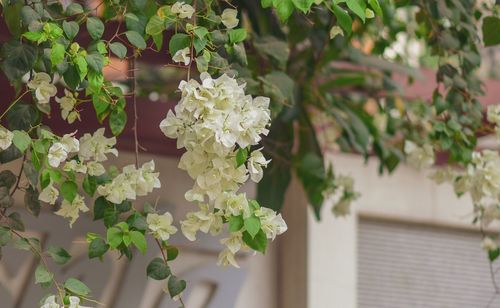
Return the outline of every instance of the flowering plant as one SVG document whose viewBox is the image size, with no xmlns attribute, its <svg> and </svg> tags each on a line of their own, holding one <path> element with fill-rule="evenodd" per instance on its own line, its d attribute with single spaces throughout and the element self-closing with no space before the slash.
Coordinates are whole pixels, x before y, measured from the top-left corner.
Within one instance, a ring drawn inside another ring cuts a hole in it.
<svg viewBox="0 0 500 308">
<path fill-rule="evenodd" d="M 65 264 L 72 256 L 62 247 L 43 247 L 39 239 L 26 235 L 22 209 L 14 206 L 14 195 L 23 192 L 27 212 L 37 217 L 42 208 L 52 209 L 54 214 L 67 219 L 70 229 L 83 213 L 92 213 L 94 220 L 103 220 L 105 234 L 87 232 L 88 258 L 101 258 L 112 250 L 130 259 L 138 252 L 146 253 L 148 236 L 154 240 L 162 257 L 151 260 L 146 270 L 148 278 L 164 281 L 166 292 L 184 306 L 182 295 L 187 283 L 171 271 L 168 264 L 180 253 L 169 241 L 180 230 L 189 241 L 196 241 L 198 232 L 222 235 L 218 264 L 238 267 L 238 251 L 266 252 L 268 244 L 288 229 L 280 212 L 293 172 L 299 178 L 317 219 L 326 200 L 332 200 L 334 216 L 349 215 L 351 203 L 359 197 L 352 177 L 335 173 L 334 165 L 326 165 L 323 156 L 330 148 L 378 158 L 381 173 L 393 171 L 403 159 L 420 170 L 434 165 L 436 153 L 447 153 L 447 166 L 431 175 L 437 182 L 451 181 L 458 195 L 471 194 L 477 221 L 484 227 L 499 217 L 500 159 L 497 152 L 476 149 L 478 134 L 500 134 L 500 106 L 489 107 L 486 124 L 478 97 L 482 93 L 481 82 L 476 73 L 480 60 L 477 26 L 481 19 L 483 43 L 487 46 L 498 44 L 498 6 L 477 1 L 406 2 L 382 0 L 287 0 L 231 1 L 196 0 L 176 1 L 107 0 L 92 4 L 11 0 L 0 2 L 10 40 L 1 43 L 0 67 L 17 95 L 0 113 L 0 163 L 22 160 L 20 171 L 5 169 L 0 172 L 0 249 L 8 245 L 31 251 L 41 260 L 35 271 L 35 283 L 52 290 L 40 302 L 40 307 L 79 307 L 94 303 L 87 285 L 73 277 L 61 283 L 45 261 L 49 256 L 56 264 Z M 197 207 L 177 223 L 172 214 L 141 202 L 141 198 L 162 187 L 154 160 L 140 164 L 138 131 L 137 97 L 150 92 L 150 97 L 160 97 L 156 89 L 168 85 L 172 78 L 147 83 L 138 66 L 154 52 L 161 55 L 167 66 L 181 71 L 178 92 L 166 90 L 178 100 L 173 110 L 169 110 L 157 129 L 176 141 L 183 153 L 178 164 L 194 182 L 184 197 Z M 436 88 L 429 102 L 404 95 L 395 73 L 404 74 L 410 80 L 420 77 L 416 66 L 428 63 L 436 70 Z M 109 155 L 118 156 L 117 140 L 128 122 L 127 104 L 133 108 L 135 162 L 118 169 L 108 164 Z M 59 118 L 78 129 L 85 120 L 82 110 L 93 108 L 101 127 L 92 133 L 67 132 L 57 135 L 47 118 Z M 105 71 L 121 61 L 130 67 L 129 80 L 123 84 L 112 80 Z M 483 244 L 494 261 L 500 254 L 495 240 L 487 237 Z M 254 200 L 239 190 L 248 180 L 257 184 L 257 196 Z M 401 44 L 414 46 L 409 53 Z"/>
</svg>

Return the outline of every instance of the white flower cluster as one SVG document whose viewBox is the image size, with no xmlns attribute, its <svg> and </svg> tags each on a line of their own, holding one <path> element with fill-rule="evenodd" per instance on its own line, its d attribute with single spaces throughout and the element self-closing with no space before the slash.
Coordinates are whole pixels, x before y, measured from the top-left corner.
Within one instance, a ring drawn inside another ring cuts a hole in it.
<svg viewBox="0 0 500 308">
<path fill-rule="evenodd" d="M 99 176 L 105 173 L 105 169 L 101 162 L 107 160 L 107 154 L 119 155 L 114 146 L 116 143 L 116 137 L 108 138 L 104 136 L 104 128 L 100 128 L 93 135 L 86 133 L 79 140 L 74 137 L 75 133 L 67 134 L 60 138 L 50 146 L 47 157 L 49 165 L 54 168 L 58 168 L 65 161 L 62 169 L 67 172 L 72 172 L 86 174 L 93 176 Z M 86 212 L 89 210 L 85 203 L 84 197 L 77 194 L 73 201 L 63 200 L 61 207 L 55 214 L 62 216 L 70 219 L 70 227 L 74 223 L 79 216 L 79 212 Z M 39 193 L 39 200 L 51 204 L 55 204 L 60 194 L 52 181 Z M 73 159 L 66 161 L 71 153 L 78 154 L 78 160 Z"/>
<path fill-rule="evenodd" d="M 487 120 L 491 123 L 495 125 L 495 129 L 496 137 L 499 141 L 500 139 L 500 104 L 496 104 L 498 105 L 492 105 L 488 108 L 487 115 Z"/>
<path fill-rule="evenodd" d="M 135 200 L 137 196 L 144 196 L 153 191 L 154 188 L 160 188 L 161 184 L 159 180 L 159 172 L 154 172 L 155 166 L 154 161 L 152 160 L 149 162 L 145 163 L 138 169 L 133 165 L 125 166 L 120 174 L 113 178 L 111 182 L 102 185 L 97 188 L 97 192 L 111 202 L 117 204 L 119 204 L 126 200 Z"/>
<path fill-rule="evenodd" d="M 168 212 L 161 215 L 154 213 L 149 213 L 147 216 L 146 221 L 149 229 L 154 237 L 162 241 L 167 241 L 171 236 L 177 232 L 177 228 L 172 225 L 173 219 L 172 215 Z"/>
<path fill-rule="evenodd" d="M 351 203 L 359 198 L 360 194 L 354 190 L 354 180 L 352 177 L 344 175 L 338 175 L 334 181 L 334 186 L 332 189 L 328 189 L 323 193 L 325 198 L 329 201 L 333 202 L 332 211 L 335 217 L 342 217 L 346 216 L 350 214 Z"/>
<path fill-rule="evenodd" d="M 68 298 L 69 302 L 69 305 L 66 305 L 57 303 L 55 295 L 51 295 L 46 298 L 44 302 L 40 307 L 41 308 L 62 308 L 66 307 L 71 308 L 92 308 L 92 307 L 80 305 L 80 298 L 79 298 L 75 296 L 71 296 Z"/>
<path fill-rule="evenodd" d="M 264 97 L 252 97 L 244 92 L 245 85 L 240 85 L 235 79 L 225 75 L 214 80 L 208 73 L 201 73 L 201 83 L 195 80 L 183 81 L 178 85 L 182 93 L 181 100 L 175 108 L 175 112 L 169 111 L 166 118 L 160 123 L 160 128 L 167 137 L 176 138 L 178 147 L 187 149 L 180 159 L 179 168 L 187 171 L 191 178 L 195 180 L 194 187 L 185 194 L 186 200 L 199 202 L 199 211 L 188 213 L 185 220 L 181 222 L 182 233 L 190 240 L 195 240 L 198 231 L 215 235 L 221 232 L 225 220 L 233 216 L 242 215 L 244 219 L 249 217 L 252 213 L 259 218 L 263 230 L 268 238 L 272 239 L 286 230 L 286 225 L 281 216 L 270 209 L 251 207 L 245 194 L 237 194 L 238 189 L 249 177 L 256 182 L 261 180 L 263 172 L 269 161 L 265 159 L 260 150 L 256 150 L 251 153 L 245 163 L 238 166 L 236 159 L 238 151 L 259 143 L 261 136 L 267 134 L 270 121 L 269 99 Z M 222 241 L 226 248 L 219 257 L 219 263 L 237 265 L 233 256 L 244 245 L 242 238 L 243 229 L 237 232 L 233 232 L 229 238 Z"/>
<path fill-rule="evenodd" d="M 407 156 L 406 157 L 407 161 L 410 165 L 418 170 L 421 170 L 429 167 L 433 165 L 435 160 L 434 151 L 431 144 L 425 144 L 421 147 L 416 144 L 412 141 L 406 140 L 404 146 L 404 151 Z"/>
<path fill-rule="evenodd" d="M 79 112 L 75 109 L 76 103 L 77 105 L 77 100 L 74 94 L 66 89 L 64 90 L 65 94 L 66 95 L 60 98 L 58 97 L 55 99 L 57 103 L 59 103 L 61 111 L 61 117 L 65 120 L 70 124 L 71 124 L 77 119 L 81 121 L 80 115 Z"/>
<path fill-rule="evenodd" d="M 43 72 L 35 73 L 33 77 L 27 84 L 28 88 L 34 90 L 36 99 L 39 104 L 48 104 L 51 98 L 57 94 L 57 89 L 52 83 L 51 77 L 47 74 Z"/>
<path fill-rule="evenodd" d="M 194 8 L 192 6 L 181 1 L 182 2 L 177 2 L 173 4 L 171 8 L 171 12 L 175 14 L 181 19 L 190 19 L 195 12 Z"/>
<path fill-rule="evenodd" d="M 7 129 L 2 126 L 0 126 L 0 150 L 5 150 L 11 146 L 13 137 L 13 133 Z"/>
</svg>

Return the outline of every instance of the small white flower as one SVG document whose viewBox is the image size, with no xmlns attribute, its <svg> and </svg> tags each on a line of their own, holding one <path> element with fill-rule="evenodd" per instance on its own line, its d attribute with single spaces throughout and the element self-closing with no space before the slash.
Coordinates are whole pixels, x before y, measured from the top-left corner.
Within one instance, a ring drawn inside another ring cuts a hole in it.
<svg viewBox="0 0 500 308">
<path fill-rule="evenodd" d="M 46 298 L 44 302 L 40 307 L 41 308 L 58 308 L 62 307 L 56 302 L 56 297 L 53 295 L 51 295 Z"/>
<path fill-rule="evenodd" d="M 88 174 L 91 176 L 99 176 L 105 173 L 105 169 L 103 165 L 100 163 L 92 161 L 91 161 L 86 164 Z"/>
<path fill-rule="evenodd" d="M 492 251 L 497 249 L 498 247 L 498 246 L 490 237 L 486 237 L 482 240 L 481 245 L 481 247 L 486 251 Z"/>
<path fill-rule="evenodd" d="M 116 137 L 106 138 L 104 135 L 105 128 L 100 128 L 92 135 L 87 133 L 79 139 L 80 144 L 79 157 L 82 161 L 94 159 L 95 161 L 100 162 L 107 160 L 106 154 L 111 153 L 118 157 L 118 151 L 113 148 L 116 143 Z"/>
<path fill-rule="evenodd" d="M 218 258 L 217 265 L 222 266 L 226 266 L 231 265 L 237 268 L 239 268 L 239 266 L 235 259 L 235 255 L 228 249 L 224 249 L 219 255 Z"/>
<path fill-rule="evenodd" d="M 75 160 L 71 160 L 67 162 L 66 163 L 63 168 L 64 171 L 71 171 L 80 173 L 84 174 L 87 173 L 87 166 L 86 166 L 80 162 L 79 162 Z"/>
<path fill-rule="evenodd" d="M 69 219 L 70 225 L 71 228 L 73 224 L 77 219 L 78 219 L 80 211 L 85 212 L 89 211 L 89 209 L 86 205 L 84 199 L 81 195 L 77 195 L 71 203 L 67 200 L 63 200 L 61 207 L 58 211 L 55 212 L 55 214 Z"/>
<path fill-rule="evenodd" d="M 227 27 L 225 28 L 231 29 L 237 26 L 239 22 L 239 18 L 238 20 L 237 15 L 238 11 L 235 9 L 225 9 L 221 15 L 221 19 L 222 23 Z"/>
<path fill-rule="evenodd" d="M 194 8 L 190 5 L 183 2 L 177 2 L 172 5 L 171 10 L 172 13 L 177 14 L 179 18 L 183 19 L 185 18 L 190 19 L 194 13 L 195 12 Z"/>
<path fill-rule="evenodd" d="M 172 216 L 168 211 L 162 215 L 160 215 L 153 213 L 148 214 L 146 219 L 149 229 L 152 233 L 154 237 L 163 241 L 167 241 L 171 236 L 177 232 L 177 228 L 172 225 L 173 220 Z"/>
<path fill-rule="evenodd" d="M 56 142 L 49 148 L 48 157 L 47 155 L 48 161 L 50 166 L 57 168 L 60 164 L 62 162 L 66 160 L 68 154 L 66 146 L 61 143 L 57 142 Z"/>
<path fill-rule="evenodd" d="M 497 105 L 492 105 L 488 106 L 487 113 L 487 119 L 489 122 L 498 126 L 500 126 L 500 104 L 495 104 Z"/>
<path fill-rule="evenodd" d="M 64 90 L 65 94 L 66 95 L 60 98 L 56 97 L 56 102 L 58 102 L 60 106 L 61 112 L 61 117 L 65 120 L 67 120 L 69 124 L 73 123 L 76 118 L 80 119 L 79 118 L 79 116 L 78 112 L 74 111 L 75 106 L 77 103 L 77 101 L 73 93 L 66 89 Z M 72 116 L 70 118 L 70 114 L 74 114 L 78 117 Z"/>
<path fill-rule="evenodd" d="M 7 129 L 2 126 L 0 126 L 0 149 L 3 150 L 9 148 L 12 143 L 13 135 L 13 133 Z"/>
<path fill-rule="evenodd" d="M 64 145 L 66 149 L 66 152 L 70 153 L 71 152 L 78 152 L 79 150 L 79 140 L 73 137 L 76 133 L 75 131 L 74 133 L 68 134 L 63 135 L 63 136 L 60 141 L 60 143 Z"/>
<path fill-rule="evenodd" d="M 421 147 L 420 147 L 411 141 L 406 140 L 404 146 L 404 151 L 407 156 L 407 160 L 410 165 L 415 168 L 419 170 L 430 167 L 434 164 L 434 150 L 430 144 L 425 144 Z"/>
<path fill-rule="evenodd" d="M 261 208 L 255 211 L 255 215 L 260 218 L 261 224 L 261 229 L 265 232 L 268 239 L 274 240 L 276 236 L 286 232 L 288 227 L 281 215 L 277 213 L 271 209 L 265 207 L 261 207 Z"/>
<path fill-rule="evenodd" d="M 51 82 L 51 77 L 47 74 L 42 72 L 40 73 L 36 73 L 31 81 L 29 81 L 27 85 L 29 89 L 35 90 L 35 96 L 39 104 L 45 104 L 49 103 L 51 97 L 55 96 L 57 93 L 57 89 Z"/>
<path fill-rule="evenodd" d="M 190 49 L 191 48 L 188 47 L 178 50 L 172 58 L 173 61 L 178 63 L 182 62 L 185 66 L 189 65 L 191 61 L 190 54 Z"/>
<path fill-rule="evenodd" d="M 253 181 L 257 183 L 262 179 L 263 175 L 263 167 L 267 167 L 268 163 L 269 165 L 270 160 L 266 160 L 264 156 L 260 150 L 256 150 L 251 153 L 251 154 L 247 164 L 249 173 L 252 180 Z"/>
<path fill-rule="evenodd" d="M 56 201 L 59 195 L 59 191 L 50 183 L 48 186 L 43 189 L 39 195 L 39 200 L 47 203 L 52 205 L 55 204 Z"/>
<path fill-rule="evenodd" d="M 241 232 L 235 232 L 231 233 L 230 237 L 219 240 L 221 244 L 226 246 L 229 251 L 234 254 L 240 250 L 243 245 L 242 234 Z"/>
</svg>

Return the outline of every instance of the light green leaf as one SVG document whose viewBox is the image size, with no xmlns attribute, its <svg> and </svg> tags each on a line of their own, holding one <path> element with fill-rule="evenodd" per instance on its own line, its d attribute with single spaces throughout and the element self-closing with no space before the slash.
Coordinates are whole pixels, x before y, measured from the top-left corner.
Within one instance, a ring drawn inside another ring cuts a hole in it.
<svg viewBox="0 0 500 308">
<path fill-rule="evenodd" d="M 147 249 L 147 243 L 145 237 L 141 232 L 137 231 L 131 231 L 130 234 L 131 239 L 134 244 L 142 254 L 145 254 Z"/>
<path fill-rule="evenodd" d="M 241 28 L 242 29 L 233 29 L 228 32 L 229 38 L 230 43 L 235 44 L 239 43 L 245 40 L 247 36 L 247 33 L 245 29 Z"/>
<path fill-rule="evenodd" d="M 383 21 L 383 12 L 378 0 L 368 0 L 368 3 L 372 8 L 375 11 L 376 15 L 380 16 L 382 19 Z"/>
<path fill-rule="evenodd" d="M 172 57 L 179 50 L 183 49 L 190 46 L 191 40 L 189 36 L 189 35 L 182 33 L 178 33 L 174 35 L 173 35 L 169 42 L 169 51 Z"/>
<path fill-rule="evenodd" d="M 246 163 L 248 156 L 248 152 L 247 148 L 239 148 L 236 154 L 236 167 L 239 167 L 245 163 Z"/>
<path fill-rule="evenodd" d="M 275 5 L 276 11 L 280 20 L 283 22 L 286 22 L 293 12 L 294 10 L 294 5 L 292 1 L 293 0 L 279 0 Z"/>
<path fill-rule="evenodd" d="M 251 216 L 245 219 L 244 221 L 244 225 L 247 231 L 251 236 L 253 239 L 259 231 L 261 227 L 261 223 L 259 218 L 254 215 L 251 215 Z"/>
<path fill-rule="evenodd" d="M 333 12 L 336 18 L 338 23 L 342 28 L 348 35 L 351 33 L 352 29 L 352 20 L 348 13 L 339 6 L 335 4 L 332 5 Z"/>
<path fill-rule="evenodd" d="M 257 234 L 253 237 L 246 231 L 243 234 L 242 238 L 245 244 L 256 251 L 260 252 L 264 254 L 266 250 L 268 241 L 266 234 L 261 230 L 259 230 Z"/>
<path fill-rule="evenodd" d="M 13 137 L 12 141 L 15 146 L 19 149 L 19 151 L 23 152 L 28 148 L 31 143 L 31 137 L 24 131 L 15 130 L 14 132 L 13 130 Z"/>
<path fill-rule="evenodd" d="M 73 181 L 69 180 L 63 183 L 60 188 L 61 195 L 63 196 L 65 200 L 69 201 L 71 204 L 75 198 L 77 194 L 78 188 L 77 184 Z"/>
<path fill-rule="evenodd" d="M 64 60 L 65 56 L 65 46 L 59 43 L 56 43 L 52 45 L 50 57 L 52 65 L 55 66 L 62 62 Z"/>
<path fill-rule="evenodd" d="M 310 9 L 310 8 L 314 2 L 314 0 L 292 0 L 295 7 L 302 11 L 304 13 L 308 13 Z"/>
<path fill-rule="evenodd" d="M 165 20 L 161 17 L 157 15 L 153 15 L 147 24 L 145 30 L 146 34 L 152 35 L 152 36 L 160 34 L 166 29 L 166 25 Z"/>
<path fill-rule="evenodd" d="M 112 227 L 107 230 L 107 241 L 112 248 L 117 248 L 123 241 L 123 232 L 121 229 L 114 227 Z"/>
<path fill-rule="evenodd" d="M 35 274 L 35 283 L 37 284 L 41 284 L 45 286 L 47 286 L 48 283 L 51 283 L 53 278 L 54 274 L 48 271 L 46 267 L 44 265 L 40 264 L 36 269 Z"/>
<path fill-rule="evenodd" d="M 244 225 L 244 220 L 241 214 L 238 216 L 232 216 L 230 217 L 228 222 L 229 226 L 229 231 L 231 232 L 235 232 L 241 230 L 241 229 Z"/>
<path fill-rule="evenodd" d="M 364 0 L 346 0 L 346 3 L 349 9 L 353 11 L 364 23 L 365 21 L 365 12 L 366 4 L 362 1 Z"/>
</svg>

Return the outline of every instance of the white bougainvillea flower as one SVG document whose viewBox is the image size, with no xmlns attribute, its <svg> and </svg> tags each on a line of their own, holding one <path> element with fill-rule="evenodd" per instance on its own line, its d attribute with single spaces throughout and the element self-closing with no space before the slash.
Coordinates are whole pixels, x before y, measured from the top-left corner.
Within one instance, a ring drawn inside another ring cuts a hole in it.
<svg viewBox="0 0 500 308">
<path fill-rule="evenodd" d="M 105 169 L 103 165 L 100 163 L 92 161 L 89 161 L 86 165 L 87 171 L 90 176 L 99 176 L 105 173 Z"/>
<path fill-rule="evenodd" d="M 251 214 L 250 209 L 247 198 L 245 193 L 237 194 L 225 192 L 219 195 L 219 197 L 215 199 L 214 207 L 221 210 L 228 219 L 231 216 L 236 216 L 243 215 L 244 218 L 248 218 Z"/>
<path fill-rule="evenodd" d="M 47 203 L 52 205 L 55 204 L 56 201 L 59 195 L 59 191 L 50 183 L 48 186 L 43 189 L 39 195 L 39 200 Z"/>
<path fill-rule="evenodd" d="M 60 98 L 56 97 L 56 102 L 58 102 L 61 110 L 61 117 L 65 120 L 70 124 L 72 124 L 76 119 L 81 120 L 80 117 L 79 112 L 75 110 L 75 107 L 77 103 L 77 100 L 74 94 L 66 89 L 64 90 L 65 94 L 66 95 Z"/>
<path fill-rule="evenodd" d="M 80 143 L 79 157 L 82 161 L 89 160 L 94 160 L 100 162 L 107 160 L 106 154 L 111 153 L 118 157 L 118 151 L 113 148 L 116 143 L 116 137 L 106 138 L 104 135 L 105 128 L 100 128 L 92 135 L 87 133 L 82 136 L 79 141 Z"/>
<path fill-rule="evenodd" d="M 159 215 L 155 213 L 151 213 L 147 215 L 146 221 L 148 225 L 148 228 L 151 232 L 154 237 L 163 241 L 167 241 L 171 236 L 177 232 L 177 228 L 172 225 L 173 220 L 172 216 L 168 211 L 162 215 Z"/>
<path fill-rule="evenodd" d="M 32 79 L 27 84 L 28 88 L 35 90 L 35 96 L 39 104 L 45 104 L 49 103 L 51 97 L 55 96 L 57 93 L 57 89 L 51 82 L 51 77 L 47 74 L 42 72 L 40 73 L 35 73 Z"/>
<path fill-rule="evenodd" d="M 186 18 L 189 19 L 191 18 L 195 11 L 194 8 L 190 5 L 183 2 L 177 2 L 172 5 L 171 10 L 172 13 L 177 14 L 179 18 L 184 19 Z"/>
<path fill-rule="evenodd" d="M 58 211 L 55 212 L 55 214 L 63 217 L 69 219 L 70 225 L 71 228 L 73 224 L 78 218 L 80 213 L 81 212 L 85 212 L 89 211 L 89 209 L 86 205 L 84 199 L 81 195 L 77 195 L 71 203 L 67 200 L 63 200 L 61 207 Z"/>
<path fill-rule="evenodd" d="M 46 298 L 44 302 L 40 307 L 41 308 L 58 308 L 62 307 L 56 302 L 56 297 L 53 295 L 51 295 Z"/>
<path fill-rule="evenodd" d="M 70 153 L 71 152 L 78 152 L 79 150 L 79 140 L 73 137 L 76 133 L 76 131 L 70 134 L 66 134 L 61 138 L 60 143 L 63 144 L 66 149 L 66 152 Z"/>
<path fill-rule="evenodd" d="M 434 164 L 435 159 L 434 154 L 434 150 L 430 144 L 424 144 L 421 148 L 413 142 L 406 139 L 404 146 L 404 151 L 407 156 L 407 162 L 413 167 L 419 170 L 430 167 Z"/>
<path fill-rule="evenodd" d="M 13 133 L 7 129 L 2 126 L 0 126 L 0 149 L 3 150 L 9 148 L 12 143 L 13 135 Z"/>
<path fill-rule="evenodd" d="M 188 47 L 178 50 L 172 58 L 173 61 L 179 63 L 183 62 L 185 66 L 189 65 L 191 61 L 190 54 L 190 49 L 191 48 Z"/>
<path fill-rule="evenodd" d="M 196 233 L 199 231 L 206 233 L 210 232 L 213 236 L 219 234 L 222 229 L 223 224 L 222 213 L 218 212 L 214 213 L 207 204 L 200 204 L 200 211 L 196 212 L 190 212 L 186 215 L 186 219 L 181 222 L 181 229 L 183 233 L 188 239 L 192 241 L 196 240 Z"/>
<path fill-rule="evenodd" d="M 287 225 L 281 215 L 276 213 L 276 212 L 269 208 L 261 207 L 255 211 L 255 215 L 260 218 L 261 224 L 261 228 L 266 235 L 268 239 L 274 240 L 277 235 L 284 233 L 287 229 Z"/>
<path fill-rule="evenodd" d="M 225 28 L 231 29 L 237 26 L 239 22 L 239 18 L 238 20 L 237 15 L 238 11 L 235 9 L 231 9 L 227 8 L 229 9 L 225 9 L 221 15 L 221 19 L 222 23 L 227 27 Z"/>
<path fill-rule="evenodd" d="M 248 160 L 247 165 L 250 176 L 253 182 L 259 183 L 263 176 L 263 167 L 267 167 L 267 166 L 271 160 L 266 160 L 264 156 L 261 151 L 262 150 L 256 150 L 251 153 L 251 154 Z"/>
<path fill-rule="evenodd" d="M 239 268 L 239 266 L 235 259 L 235 255 L 228 249 L 224 249 L 219 255 L 218 258 L 217 265 L 222 266 L 226 266 L 231 265 L 237 268 Z"/>
<path fill-rule="evenodd" d="M 242 233 L 240 232 L 232 232 L 228 238 L 221 239 L 220 242 L 222 245 L 226 246 L 229 251 L 233 254 L 237 253 L 242 247 L 243 246 Z"/>
<path fill-rule="evenodd" d="M 80 298 L 75 296 L 71 296 L 70 295 L 69 300 L 70 303 L 68 308 L 92 308 L 94 307 L 84 306 L 80 305 Z"/>
<path fill-rule="evenodd" d="M 48 156 L 47 154 L 48 161 L 50 166 L 57 168 L 60 164 L 62 162 L 66 160 L 68 155 L 67 149 L 66 146 L 59 142 L 55 142 L 49 149 Z"/>
<path fill-rule="evenodd" d="M 500 126 L 500 104 L 495 104 L 497 105 L 492 105 L 488 106 L 487 113 L 487 119 L 489 122 L 498 126 Z"/>
<path fill-rule="evenodd" d="M 68 172 L 69 171 L 80 173 L 84 174 L 87 173 L 87 166 L 75 160 L 70 160 L 64 165 L 63 170 Z"/>
<path fill-rule="evenodd" d="M 486 251 L 492 251 L 498 249 L 498 245 L 489 237 L 485 237 L 482 241 L 481 243 L 481 247 Z"/>
</svg>

